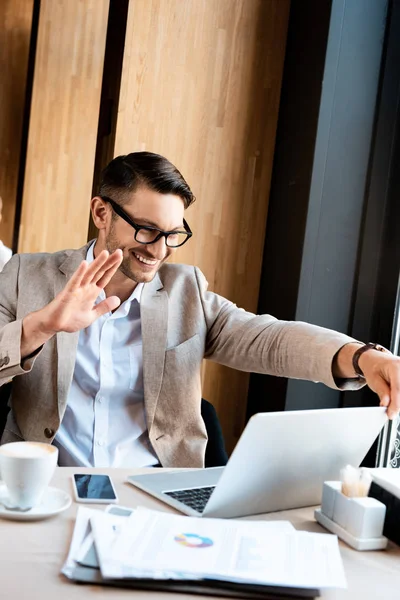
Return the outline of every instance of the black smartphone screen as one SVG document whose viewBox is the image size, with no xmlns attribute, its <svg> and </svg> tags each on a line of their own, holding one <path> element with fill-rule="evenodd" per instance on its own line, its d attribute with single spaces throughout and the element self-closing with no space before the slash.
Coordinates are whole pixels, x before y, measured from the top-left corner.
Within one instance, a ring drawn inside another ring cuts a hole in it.
<svg viewBox="0 0 400 600">
<path fill-rule="evenodd" d="M 116 498 L 109 476 L 107 475 L 74 474 L 74 478 L 79 498 L 86 499 L 94 499 L 115 500 Z"/>
</svg>

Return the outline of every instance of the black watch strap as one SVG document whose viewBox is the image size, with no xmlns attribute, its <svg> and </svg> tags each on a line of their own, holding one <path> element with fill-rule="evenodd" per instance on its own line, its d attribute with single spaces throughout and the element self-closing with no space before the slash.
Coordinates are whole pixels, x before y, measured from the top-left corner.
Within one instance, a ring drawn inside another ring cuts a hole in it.
<svg viewBox="0 0 400 600">
<path fill-rule="evenodd" d="M 379 344 L 370 342 L 363 345 L 358 349 L 354 352 L 352 359 L 352 363 L 355 373 L 359 376 L 364 377 L 364 374 L 359 365 L 359 359 L 363 353 L 369 350 L 376 350 L 382 352 L 391 352 Z"/>
</svg>

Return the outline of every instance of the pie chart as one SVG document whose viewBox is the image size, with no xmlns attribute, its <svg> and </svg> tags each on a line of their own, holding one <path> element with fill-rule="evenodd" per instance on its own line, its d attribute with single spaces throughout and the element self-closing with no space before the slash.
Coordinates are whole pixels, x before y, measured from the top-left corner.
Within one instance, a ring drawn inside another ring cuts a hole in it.
<svg viewBox="0 0 400 600">
<path fill-rule="evenodd" d="M 191 533 L 182 533 L 175 536 L 174 539 L 176 542 L 183 546 L 193 548 L 205 548 L 209 547 L 213 545 L 213 540 L 208 537 L 204 537 L 197 534 Z"/>
</svg>

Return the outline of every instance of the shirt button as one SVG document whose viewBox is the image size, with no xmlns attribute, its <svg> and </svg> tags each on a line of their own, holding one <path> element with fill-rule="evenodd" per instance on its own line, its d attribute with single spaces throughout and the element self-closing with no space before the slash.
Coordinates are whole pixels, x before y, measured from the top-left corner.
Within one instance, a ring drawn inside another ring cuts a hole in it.
<svg viewBox="0 0 400 600">
<path fill-rule="evenodd" d="M 97 440 L 97 445 L 102 446 L 104 445 L 104 441 L 103 440 L 99 440 L 98 442 Z"/>
<path fill-rule="evenodd" d="M 98 403 L 100 403 L 104 400 L 103 399 L 100 395 L 97 399 Z"/>
<path fill-rule="evenodd" d="M 44 433 L 45 437 L 49 439 L 53 437 L 54 435 L 54 430 L 49 428 L 45 428 Z"/>
</svg>

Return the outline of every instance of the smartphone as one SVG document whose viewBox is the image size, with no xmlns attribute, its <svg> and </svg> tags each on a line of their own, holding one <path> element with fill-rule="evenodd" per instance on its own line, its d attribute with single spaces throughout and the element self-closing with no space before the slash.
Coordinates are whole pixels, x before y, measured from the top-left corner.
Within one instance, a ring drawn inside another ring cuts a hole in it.
<svg viewBox="0 0 400 600">
<path fill-rule="evenodd" d="M 111 479 L 108 475 L 96 474 L 73 474 L 73 485 L 76 502 L 93 503 L 104 503 L 106 504 L 118 502 L 118 498 Z"/>
</svg>

